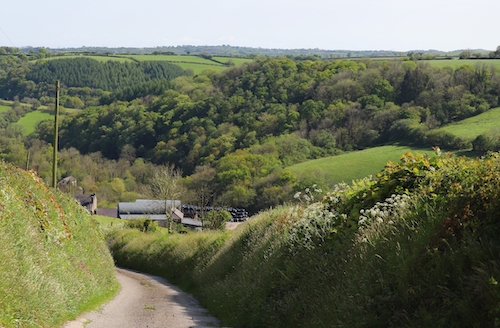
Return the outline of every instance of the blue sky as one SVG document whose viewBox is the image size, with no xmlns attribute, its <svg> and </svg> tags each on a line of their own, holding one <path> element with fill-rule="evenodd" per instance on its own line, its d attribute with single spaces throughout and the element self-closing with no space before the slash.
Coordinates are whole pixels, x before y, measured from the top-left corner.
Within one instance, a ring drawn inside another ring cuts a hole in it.
<svg viewBox="0 0 500 328">
<path fill-rule="evenodd" d="M 296 48 L 317 48 L 331 50 L 391 50 L 400 51 L 437 49 L 445 51 L 482 48 L 493 51 L 500 44 L 498 16 L 500 12 L 500 0 L 411 0 L 220 0 L 203 1 L 197 0 L 77 0 L 10 0 L 2 4 L 2 18 L 0 22 L 0 46 L 43 46 L 52 48 L 90 46 L 125 47 L 146 47 L 188 45 L 223 45 L 289 49 Z"/>
</svg>

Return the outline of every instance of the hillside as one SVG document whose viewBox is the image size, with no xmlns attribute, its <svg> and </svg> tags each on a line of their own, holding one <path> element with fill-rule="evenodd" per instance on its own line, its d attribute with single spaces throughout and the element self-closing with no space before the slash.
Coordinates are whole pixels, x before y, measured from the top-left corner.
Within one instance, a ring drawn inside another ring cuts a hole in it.
<svg viewBox="0 0 500 328">
<path fill-rule="evenodd" d="M 386 145 L 338 155 L 311 160 L 292 165 L 286 168 L 304 180 L 311 182 L 317 181 L 324 186 L 330 186 L 336 183 L 344 182 L 348 183 L 353 180 L 376 174 L 388 161 L 397 162 L 402 155 L 408 152 L 427 154 L 431 154 L 434 152 L 430 144 L 428 148 L 406 146 L 390 145 Z M 480 114 L 449 124 L 435 130 L 434 133 L 446 132 L 463 139 L 471 141 L 480 135 L 487 134 L 498 136 L 500 131 L 500 107 L 497 107 Z M 454 151 L 451 149 L 447 149 L 441 145 L 441 151 Z"/>
<path fill-rule="evenodd" d="M 471 140 L 482 134 L 492 132 L 496 135 L 498 135 L 500 124 L 500 107 L 497 107 L 488 111 L 472 117 L 456 122 L 440 128 L 440 130 L 448 132 L 460 137 L 469 139 Z"/>
<path fill-rule="evenodd" d="M 183 197 L 195 203 L 208 201 L 206 197 L 197 198 L 200 186 L 209 186 L 210 202 L 214 205 L 248 208 L 252 213 L 290 201 L 296 192 L 316 182 L 299 172 L 286 169 L 292 165 L 344 153 L 355 153 L 379 145 L 406 144 L 429 151 L 435 145 L 446 151 L 473 148 L 478 153 L 498 149 L 486 137 L 480 148 L 472 144 L 473 141 L 438 128 L 498 108 L 500 95 L 497 69 L 492 66 L 459 65 L 457 68 L 439 68 L 420 59 L 321 59 L 317 57 L 256 57 L 250 62 L 238 58 L 235 66 L 223 64 L 226 57 L 204 54 L 199 56 L 167 54 L 103 54 L 103 57 L 135 59 L 127 64 L 112 61 L 100 62 L 87 58 L 44 60 L 33 67 L 21 58 L 1 58 L 0 96 L 30 104 L 32 108 L 53 103 L 52 65 L 56 65 L 67 75 L 91 60 L 93 73 L 109 64 L 109 73 L 99 83 L 110 90 L 75 84 L 61 88 L 61 106 L 79 110 L 60 121 L 60 146 L 69 157 L 61 162 L 61 179 L 69 175 L 78 177 L 79 183 L 88 190 L 100 192 L 100 201 L 107 206 L 145 196 L 152 174 L 140 163 L 158 167 L 173 167 L 183 173 L 182 185 L 187 189 Z M 53 128 L 50 121 L 39 124 L 31 135 L 24 139 L 14 125 L 23 114 L 22 108 L 14 108 L 3 115 L 2 157 L 24 167 L 35 168 L 45 180 L 50 172 L 47 164 L 47 144 L 53 143 Z M 225 68 L 219 72 L 210 69 L 200 73 L 183 75 L 173 79 L 152 79 L 131 73 L 141 68 L 156 76 L 161 65 L 184 61 Z M 321 177 L 327 188 L 333 182 L 359 177 L 374 171 L 363 171 L 371 164 L 348 165 L 344 177 Z M 52 76 L 36 83 L 26 77 Z M 40 57 L 49 56 L 46 51 L 38 53 Z M 76 162 L 93 163 L 81 167 Z M 384 162 L 374 163 L 378 170 Z"/>
<path fill-rule="evenodd" d="M 33 171 L 25 171 L 0 162 L 0 247 L 2 251 L 0 255 L 0 327 L 55 327 L 100 304 L 114 295 L 118 287 L 115 277 L 114 264 L 97 225 L 90 215 L 70 196 L 49 190 Z"/>
<path fill-rule="evenodd" d="M 307 181 L 310 185 L 315 184 L 321 187 L 325 187 L 329 188 L 338 183 L 348 183 L 378 173 L 389 161 L 398 162 L 405 153 L 409 152 L 425 154 L 431 155 L 433 152 L 432 148 L 421 148 L 405 146 L 391 145 L 386 145 L 358 151 L 349 152 L 344 154 L 306 161 L 287 167 L 286 169 L 296 174 L 301 181 Z"/>
<path fill-rule="evenodd" d="M 92 59 L 103 63 L 113 61 L 123 63 L 157 62 L 162 62 L 174 64 L 180 67 L 184 70 L 188 70 L 195 74 L 199 74 L 206 69 L 210 69 L 219 72 L 232 66 L 238 66 L 252 61 L 254 59 L 234 57 L 220 57 L 208 55 L 175 55 L 171 54 L 167 55 L 163 54 L 106 54 L 92 53 L 94 54 L 78 53 L 61 53 L 56 56 L 39 59 L 34 59 L 33 62 L 49 61 L 63 59 L 81 59 L 83 58 Z"/>
</svg>

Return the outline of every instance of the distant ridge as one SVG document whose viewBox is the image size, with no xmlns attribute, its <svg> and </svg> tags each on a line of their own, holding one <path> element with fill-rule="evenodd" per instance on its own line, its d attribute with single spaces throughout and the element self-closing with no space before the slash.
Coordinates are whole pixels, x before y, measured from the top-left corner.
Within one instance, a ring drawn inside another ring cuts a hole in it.
<svg viewBox="0 0 500 328">
<path fill-rule="evenodd" d="M 405 56 L 409 53 L 415 53 L 430 54 L 438 56 L 457 56 L 462 50 L 458 50 L 449 52 L 432 49 L 430 50 L 413 50 L 405 51 L 383 50 L 351 50 L 345 49 L 341 50 L 309 49 L 293 49 L 261 48 L 243 47 L 226 45 L 210 46 L 203 46 L 183 45 L 181 46 L 136 47 L 119 47 L 115 48 L 101 47 L 88 47 L 84 46 L 76 48 L 46 48 L 51 52 L 71 52 L 94 53 L 123 54 L 151 54 L 194 55 L 207 54 L 223 56 L 241 57 L 258 56 L 268 56 L 272 57 L 281 56 L 317 56 L 323 58 L 340 58 L 351 57 L 355 58 L 364 57 L 398 57 Z M 40 48 L 28 47 L 23 47 L 22 52 L 36 51 Z M 489 53 L 489 50 L 479 49 L 474 49 L 473 52 Z"/>
</svg>

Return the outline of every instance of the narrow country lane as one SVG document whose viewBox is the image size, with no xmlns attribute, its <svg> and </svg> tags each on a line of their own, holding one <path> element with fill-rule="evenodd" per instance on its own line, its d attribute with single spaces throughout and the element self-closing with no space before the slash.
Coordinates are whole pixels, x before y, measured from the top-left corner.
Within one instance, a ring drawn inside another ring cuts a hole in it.
<svg viewBox="0 0 500 328">
<path fill-rule="evenodd" d="M 121 290 L 114 299 L 96 311 L 84 314 L 76 320 L 65 323 L 64 328 L 144 328 L 162 328 L 167 327 L 176 328 L 199 327 L 221 327 L 218 319 L 209 315 L 207 311 L 201 307 L 196 299 L 191 295 L 185 293 L 176 286 L 162 278 L 124 269 L 117 268 L 117 278 L 121 286 Z"/>
</svg>

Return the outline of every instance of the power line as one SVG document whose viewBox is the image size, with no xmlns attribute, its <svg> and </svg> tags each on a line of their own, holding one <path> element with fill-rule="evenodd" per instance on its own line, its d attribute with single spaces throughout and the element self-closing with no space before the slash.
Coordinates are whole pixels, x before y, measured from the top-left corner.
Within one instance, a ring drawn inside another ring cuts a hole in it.
<svg viewBox="0 0 500 328">
<path fill-rule="evenodd" d="M 16 47 L 9 37 L 8 36 L 0 26 L 0 29 L 5 36 L 7 38 L 14 48 L 16 48 Z"/>
</svg>

